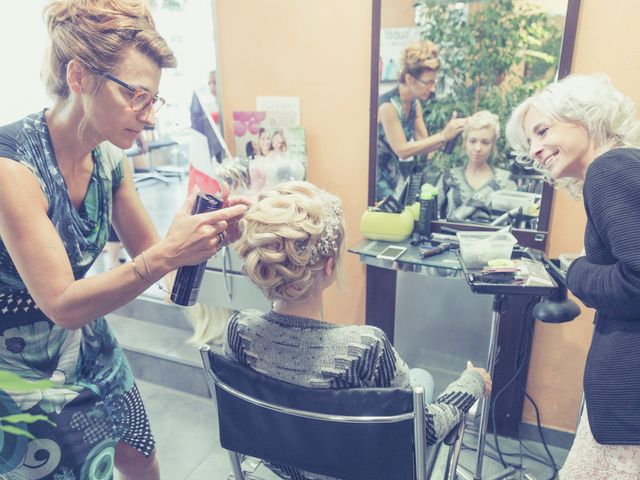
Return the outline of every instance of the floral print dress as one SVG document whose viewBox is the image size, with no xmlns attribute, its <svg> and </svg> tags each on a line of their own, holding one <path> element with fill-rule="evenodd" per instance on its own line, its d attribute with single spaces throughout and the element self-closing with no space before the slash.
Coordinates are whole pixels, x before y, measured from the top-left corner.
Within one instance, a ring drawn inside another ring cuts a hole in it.
<svg viewBox="0 0 640 480">
<path fill-rule="evenodd" d="M 64 329 L 53 323 L 36 305 L 20 278 L 4 244 L 0 238 L 0 369 L 14 373 L 28 380 L 51 379 L 57 387 L 30 392 L 0 391 L 0 417 L 21 413 L 47 416 L 53 424 L 42 421 L 18 426 L 29 431 L 33 439 L 0 431 L 0 479 L 102 480 L 113 478 L 115 443 L 121 439 L 148 457 L 155 446 L 145 411 L 129 365 L 113 333 L 104 318 L 97 319 L 76 330 Z M 12 124 L 0 128 L 0 156 L 18 161 L 31 170 L 38 180 L 48 202 L 48 215 L 63 242 L 76 279 L 82 278 L 100 253 L 108 237 L 113 193 L 120 185 L 125 158 L 122 151 L 107 143 L 99 145 L 92 153 L 94 168 L 84 203 L 77 210 L 71 203 L 63 177 L 57 164 L 43 111 Z"/>
<path fill-rule="evenodd" d="M 399 182 L 403 177 L 400 171 L 400 161 L 389 143 L 383 128 L 379 122 L 378 127 L 377 152 L 376 185 L 375 201 L 379 201 L 389 195 L 393 195 Z M 417 110 L 418 100 L 411 101 L 409 115 L 405 115 L 400 97 L 399 86 L 380 96 L 379 105 L 386 103 L 390 103 L 396 111 L 404 132 L 405 137 L 409 141 L 413 139 L 415 135 L 415 125 Z"/>
</svg>

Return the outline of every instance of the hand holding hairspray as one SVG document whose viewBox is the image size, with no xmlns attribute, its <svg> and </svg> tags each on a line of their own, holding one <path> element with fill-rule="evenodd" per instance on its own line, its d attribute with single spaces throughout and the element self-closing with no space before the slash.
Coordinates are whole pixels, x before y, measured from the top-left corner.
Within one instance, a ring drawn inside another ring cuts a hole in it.
<svg viewBox="0 0 640 480">
<path fill-rule="evenodd" d="M 205 261 L 197 265 L 183 266 L 178 269 L 177 273 L 171 294 L 171 301 L 176 304 L 184 306 L 190 306 L 196 303 L 197 298 L 207 262 Z M 218 210 L 223 207 L 223 201 L 219 198 L 213 195 L 203 193 L 199 193 L 196 198 L 191 214 L 193 215 Z"/>
</svg>

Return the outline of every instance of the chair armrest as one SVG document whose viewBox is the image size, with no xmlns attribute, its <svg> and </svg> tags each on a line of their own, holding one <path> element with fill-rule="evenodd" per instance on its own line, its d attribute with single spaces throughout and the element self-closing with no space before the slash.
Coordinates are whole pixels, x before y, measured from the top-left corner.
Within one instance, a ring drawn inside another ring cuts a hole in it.
<svg viewBox="0 0 640 480">
<path fill-rule="evenodd" d="M 456 441 L 460 435 L 463 435 L 467 416 L 466 417 L 466 413 L 462 418 L 448 433 L 443 440 L 443 443 L 448 446 L 452 446 Z"/>
</svg>

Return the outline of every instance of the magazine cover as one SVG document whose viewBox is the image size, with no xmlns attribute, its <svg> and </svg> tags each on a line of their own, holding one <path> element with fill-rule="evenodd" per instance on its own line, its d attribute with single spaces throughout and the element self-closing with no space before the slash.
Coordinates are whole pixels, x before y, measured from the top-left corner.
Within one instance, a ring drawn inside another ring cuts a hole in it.
<svg viewBox="0 0 640 480">
<path fill-rule="evenodd" d="M 305 130 L 298 126 L 284 126 L 280 124 L 281 112 L 243 111 L 237 111 L 233 113 L 234 126 L 233 130 L 236 153 L 236 157 L 248 159 L 249 174 L 251 186 L 250 190 L 254 193 L 278 183 L 290 180 L 302 180 L 306 179 L 307 157 Z"/>
</svg>

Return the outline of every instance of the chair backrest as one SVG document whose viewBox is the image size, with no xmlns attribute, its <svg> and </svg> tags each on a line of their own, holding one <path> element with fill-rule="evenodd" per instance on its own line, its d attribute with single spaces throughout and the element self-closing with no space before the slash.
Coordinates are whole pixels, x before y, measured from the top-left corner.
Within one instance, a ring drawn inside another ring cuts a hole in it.
<svg viewBox="0 0 640 480">
<path fill-rule="evenodd" d="M 221 445 L 227 450 L 259 458 L 275 463 L 346 480 L 425 479 L 425 460 L 424 393 L 422 388 L 406 389 L 377 388 L 373 389 L 346 389 L 340 390 L 307 388 L 270 378 L 236 362 L 202 347 L 201 354 L 211 394 L 217 401 Z"/>
</svg>

